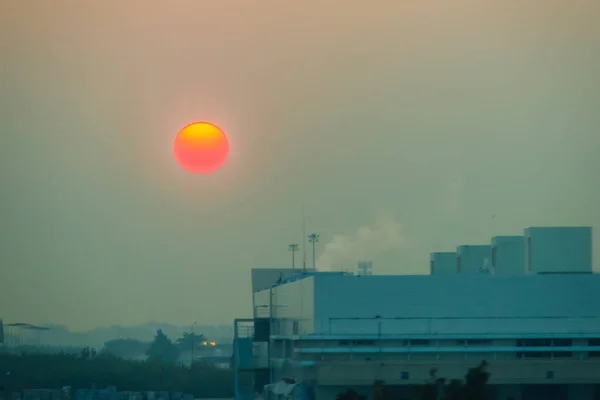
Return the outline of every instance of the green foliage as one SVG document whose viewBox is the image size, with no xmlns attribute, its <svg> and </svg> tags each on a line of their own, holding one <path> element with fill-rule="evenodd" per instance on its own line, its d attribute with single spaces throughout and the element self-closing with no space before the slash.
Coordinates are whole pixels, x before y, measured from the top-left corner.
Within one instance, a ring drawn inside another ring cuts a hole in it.
<svg viewBox="0 0 600 400">
<path fill-rule="evenodd" d="M 198 350 L 202 346 L 203 349 L 202 343 L 206 341 L 205 335 L 200 334 L 190 333 L 184 332 L 182 336 L 176 342 L 177 346 L 180 351 L 189 351 L 193 348 L 194 350 Z"/>
<path fill-rule="evenodd" d="M 359 396 L 354 390 L 348 389 L 346 391 L 342 392 L 337 395 L 336 400 L 359 400 Z"/>
<path fill-rule="evenodd" d="M 0 374 L 0 385 L 11 391 L 17 391 L 25 389 L 59 389 L 66 385 L 76 389 L 80 388 L 103 387 L 114 385 L 120 390 L 143 391 L 165 391 L 190 393 L 199 398 L 233 397 L 233 374 L 231 370 L 224 370 L 202 365 L 195 365 L 190 368 L 162 362 L 158 360 L 142 361 L 123 360 L 107 353 L 95 355 L 90 349 L 84 350 L 79 354 L 32 354 L 18 355 L 5 353 L 0 356 L 0 371 L 10 371 L 10 375 Z"/>
<path fill-rule="evenodd" d="M 157 332 L 153 341 L 150 345 L 147 351 L 148 358 L 149 360 L 160 361 L 167 363 L 175 363 L 179 360 L 180 351 L 178 347 L 163 333 L 160 328 Z"/>
<path fill-rule="evenodd" d="M 487 384 L 490 374 L 486 370 L 487 366 L 487 362 L 483 361 L 476 367 L 469 369 L 465 379 L 464 392 L 464 400 L 486 400 L 488 397 L 488 391 Z"/>
<path fill-rule="evenodd" d="M 372 389 L 372 399 L 375 400 L 392 400 L 392 396 L 388 389 L 385 385 L 384 381 L 379 380 L 375 380 L 373 384 Z"/>
<path fill-rule="evenodd" d="M 420 400 L 486 400 L 492 398 L 490 389 L 487 384 L 490 375 L 486 370 L 488 364 L 484 361 L 477 366 L 469 369 L 464 383 L 460 380 L 452 380 L 447 384 L 445 379 L 437 377 L 437 369 L 433 368 L 430 371 L 430 377 L 427 383 L 413 387 L 413 391 L 412 398 Z M 374 381 L 372 388 L 372 400 L 401 400 L 394 397 L 390 392 L 383 381 Z M 338 394 L 337 400 L 360 400 L 360 396 L 352 390 L 348 389 Z"/>
<path fill-rule="evenodd" d="M 105 342 L 104 346 L 100 353 L 109 354 L 126 359 L 140 359 L 145 358 L 151 344 L 149 343 L 134 339 L 116 339 Z"/>
</svg>

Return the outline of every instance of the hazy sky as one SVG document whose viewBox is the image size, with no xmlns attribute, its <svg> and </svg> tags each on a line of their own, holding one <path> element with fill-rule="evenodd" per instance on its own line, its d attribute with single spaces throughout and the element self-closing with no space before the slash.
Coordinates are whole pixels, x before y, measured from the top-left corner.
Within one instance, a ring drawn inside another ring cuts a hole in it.
<svg viewBox="0 0 600 400">
<path fill-rule="evenodd" d="M 517 234 L 530 225 L 590 225 L 600 230 L 600 77 L 600 3 L 596 0 L 536 1 L 426 0 L 259 0 L 88 0 L 0 0 L 0 316 L 9 322 L 64 323 L 77 330 L 115 323 L 133 324 L 148 321 L 225 323 L 250 313 L 249 268 L 287 266 L 292 261 L 286 244 L 301 241 L 300 209 L 305 203 L 309 230 L 321 233 L 320 249 L 337 234 L 351 235 L 383 214 L 382 227 L 400 239 L 376 248 L 372 257 L 376 273 L 426 273 L 430 250 L 451 250 L 460 243 L 487 243 L 491 234 Z M 207 177 L 188 174 L 174 162 L 171 145 L 178 128 L 196 119 L 217 122 L 230 136 L 231 158 L 221 171 Z M 394 213 L 403 230 L 389 221 Z M 595 239 L 596 269 L 600 241 Z"/>
</svg>

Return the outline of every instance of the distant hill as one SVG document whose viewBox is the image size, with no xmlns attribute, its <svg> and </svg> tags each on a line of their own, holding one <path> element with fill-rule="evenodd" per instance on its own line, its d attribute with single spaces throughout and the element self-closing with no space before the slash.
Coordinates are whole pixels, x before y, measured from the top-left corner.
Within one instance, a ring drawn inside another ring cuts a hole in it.
<svg viewBox="0 0 600 400">
<path fill-rule="evenodd" d="M 45 325 L 52 330 L 43 333 L 40 339 L 42 345 L 59 346 L 71 346 L 80 347 L 87 346 L 99 349 L 103 346 L 106 341 L 123 338 L 137 339 L 143 341 L 151 341 L 156 333 L 157 329 L 162 329 L 167 336 L 174 340 L 179 337 L 185 332 L 190 332 L 190 326 L 179 326 L 167 323 L 150 322 L 142 325 L 126 326 L 115 325 L 107 327 L 101 327 L 83 332 L 73 332 L 64 326 L 54 325 Z M 220 342 L 228 342 L 232 341 L 233 335 L 233 330 L 231 326 L 227 325 L 201 325 L 199 324 L 194 327 L 194 331 L 199 334 L 204 334 L 208 339 Z"/>
</svg>

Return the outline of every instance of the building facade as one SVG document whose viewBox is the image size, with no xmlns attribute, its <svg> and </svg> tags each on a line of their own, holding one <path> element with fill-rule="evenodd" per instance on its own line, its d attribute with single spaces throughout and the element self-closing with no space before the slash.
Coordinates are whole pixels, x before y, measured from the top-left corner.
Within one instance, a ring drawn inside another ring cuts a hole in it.
<svg viewBox="0 0 600 400">
<path fill-rule="evenodd" d="M 285 396 L 329 400 L 348 387 L 368 395 L 374 381 L 381 380 L 398 395 L 408 396 L 413 386 L 423 384 L 429 379 L 431 368 L 437 369 L 437 376 L 448 379 L 463 379 L 468 369 L 484 360 L 489 363 L 490 382 L 497 399 L 534 400 L 596 400 L 600 394 L 600 275 L 575 273 L 533 274 L 499 274 L 479 273 L 412 276 L 363 276 L 344 273 L 311 271 L 290 276 L 253 293 L 254 315 L 250 320 L 236 320 L 236 347 L 234 361 L 236 371 L 236 394 L 239 399 L 252 398 L 269 384 L 273 391 L 269 396 Z"/>
</svg>

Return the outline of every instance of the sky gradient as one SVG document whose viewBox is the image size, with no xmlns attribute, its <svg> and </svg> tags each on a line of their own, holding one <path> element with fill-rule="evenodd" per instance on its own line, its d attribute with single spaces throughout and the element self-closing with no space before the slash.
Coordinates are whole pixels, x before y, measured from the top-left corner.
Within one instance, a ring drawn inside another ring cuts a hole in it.
<svg viewBox="0 0 600 400">
<path fill-rule="evenodd" d="M 600 47 L 600 4 L 595 0 L 507 0 L 502 2 L 409 0 L 347 1 L 141 0 L 66 1 L 7 0 L 0 2 L 0 181 L 2 193 L 0 244 L 0 316 L 8 322 L 57 323 L 80 329 L 112 324 L 134 324 L 149 321 L 225 323 L 250 313 L 249 268 L 289 266 L 288 243 L 301 242 L 300 209 L 305 203 L 308 230 L 321 233 L 320 252 L 328 242 L 350 243 L 365 234 L 374 242 L 359 255 L 373 259 L 375 273 L 426 273 L 429 252 L 451 250 L 457 245 L 487 243 L 491 234 L 517 234 L 530 225 L 590 225 L 600 230 L 600 188 L 596 171 L 600 171 Z M 213 121 L 226 131 L 230 142 L 230 158 L 223 168 L 209 176 L 194 176 L 180 168 L 173 157 L 172 142 L 179 129 L 196 120 Z M 600 246 L 598 234 L 594 240 L 597 271 Z M 372 239 L 382 232 L 389 234 L 382 241 Z"/>
</svg>

